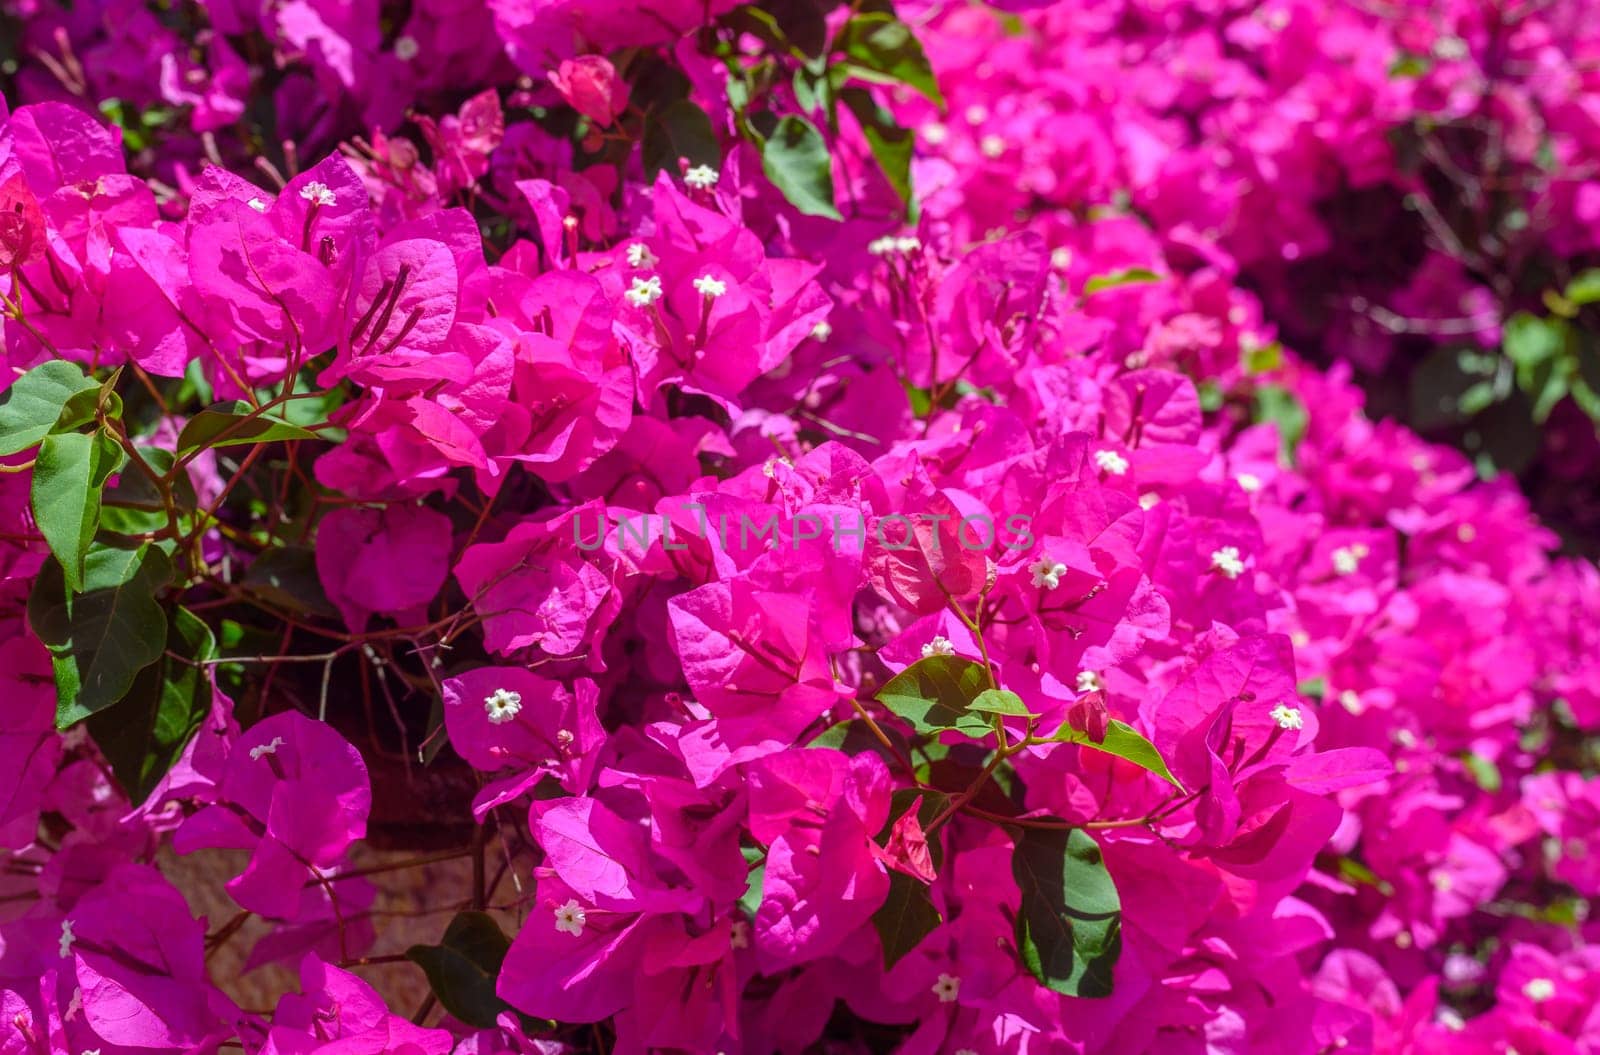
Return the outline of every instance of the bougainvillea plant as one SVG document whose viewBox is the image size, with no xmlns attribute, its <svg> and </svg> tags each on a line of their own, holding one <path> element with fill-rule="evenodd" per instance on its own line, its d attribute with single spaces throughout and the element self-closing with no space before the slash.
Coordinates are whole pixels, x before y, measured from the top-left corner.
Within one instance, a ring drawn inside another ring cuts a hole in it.
<svg viewBox="0 0 1600 1055">
<path fill-rule="evenodd" d="M 1600 1053 L 1600 958 L 1588 906 L 1600 890 L 1600 573 L 1559 546 L 1483 439 L 1431 444 L 1366 396 L 1414 352 L 1476 378 L 1444 409 L 1453 424 L 1523 401 L 1551 428 L 1531 479 L 1589 480 L 1596 207 L 1600 39 L 1582 4 L 900 0 L 547 0 L 390 4 L 0 0 L 0 772 L 0 1053 L 925 1053 Z M 1392 246 L 1366 229 L 1394 212 Z"/>
</svg>

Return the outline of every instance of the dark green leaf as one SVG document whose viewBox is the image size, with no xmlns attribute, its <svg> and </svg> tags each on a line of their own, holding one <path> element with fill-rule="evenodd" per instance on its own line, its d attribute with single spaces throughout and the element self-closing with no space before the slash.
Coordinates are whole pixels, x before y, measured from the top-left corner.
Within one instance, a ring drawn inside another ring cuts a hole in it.
<svg viewBox="0 0 1600 1055">
<path fill-rule="evenodd" d="M 58 696 L 57 725 L 62 729 L 120 701 L 128 692 L 138 672 L 160 659 L 167 640 L 167 618 L 155 596 L 171 577 L 171 564 L 161 549 L 148 545 L 127 549 L 98 545 L 91 548 L 85 563 L 84 593 L 68 593 L 59 563 L 52 559 L 41 570 L 28 601 L 28 617 L 35 634 L 51 650 Z"/>
<path fill-rule="evenodd" d="M 889 891 L 884 902 L 871 918 L 880 938 L 885 969 L 891 968 L 944 921 L 933 902 L 927 886 L 911 876 L 892 869 L 889 873 Z"/>
<path fill-rule="evenodd" d="M 878 11 L 855 16 L 843 27 L 834 47 L 848 58 L 841 70 L 859 79 L 882 84 L 904 84 L 914 89 L 936 105 L 943 106 L 943 98 L 923 49 L 910 28 L 891 14 Z"/>
<path fill-rule="evenodd" d="M 141 804 L 174 764 L 210 712 L 213 693 L 210 679 L 202 663 L 217 656 L 215 639 L 206 623 L 183 607 L 172 609 L 163 656 L 139 672 L 128 694 L 118 704 L 90 716 L 86 726 L 108 763 L 132 804 Z"/>
<path fill-rule="evenodd" d="M 106 417 L 120 420 L 122 413 L 122 400 L 116 392 L 102 386 L 73 393 L 63 405 L 61 412 L 52 428 L 51 432 L 67 432 L 76 431 L 96 421 L 97 415 L 103 410 Z"/>
<path fill-rule="evenodd" d="M 1073 743 L 1122 758 L 1156 775 L 1181 791 L 1185 790 L 1172 774 L 1156 747 L 1130 726 L 1120 721 L 1113 720 L 1109 722 L 1104 742 L 1096 743 L 1086 733 L 1063 724 L 1050 739 L 1057 742 Z"/>
<path fill-rule="evenodd" d="M 316 439 L 315 433 L 270 414 L 251 415 L 250 405 L 240 402 L 217 404 L 197 414 L 185 425 L 178 439 L 177 451 L 180 456 L 201 449 L 291 440 Z"/>
<path fill-rule="evenodd" d="M 931 734 L 951 729 L 980 740 L 994 731 L 990 720 L 980 713 L 970 711 L 969 706 L 979 693 L 991 687 L 987 672 L 981 663 L 955 656 L 934 655 L 919 660 L 886 683 L 878 694 L 878 699 L 892 712 L 911 723 L 918 733 Z"/>
<path fill-rule="evenodd" d="M 765 853 L 760 848 L 746 845 L 740 848 L 747 867 L 747 886 L 745 892 L 739 901 L 739 906 L 746 916 L 753 919 L 759 907 L 763 895 L 765 867 Z"/>
<path fill-rule="evenodd" d="M 60 360 L 52 360 L 31 369 L 0 394 L 0 456 L 8 456 L 35 446 L 52 430 L 68 400 L 76 393 L 98 389 L 97 383 L 86 376 L 78 365 Z"/>
<path fill-rule="evenodd" d="M 721 151 L 709 118 L 703 109 L 685 99 L 679 99 L 647 118 L 642 144 L 643 158 L 647 174 L 652 178 L 663 169 L 676 173 L 680 157 L 687 160 L 691 166 L 706 165 L 717 169 L 720 165 Z"/>
<path fill-rule="evenodd" d="M 1037 717 L 1036 713 L 1029 711 L 1023 701 L 1016 693 L 1001 689 L 986 689 L 977 695 L 969 705 L 970 710 L 994 714 L 1023 717 Z"/>
<path fill-rule="evenodd" d="M 307 547 L 285 546 L 268 550 L 250 564 L 240 584 L 245 590 L 286 611 L 325 616 L 337 615 L 337 611 L 328 600 L 317 569 L 313 550 Z"/>
<path fill-rule="evenodd" d="M 826 143 L 818 129 L 804 117 L 791 114 L 782 118 L 764 143 L 762 151 L 763 169 L 769 179 L 802 214 L 842 219 L 834 203 L 834 187 L 831 170 L 831 160 Z"/>
<path fill-rule="evenodd" d="M 1264 344 L 1252 344 L 1244 349 L 1242 358 L 1246 370 L 1253 374 L 1267 373 L 1278 369 L 1283 363 L 1281 342 L 1274 341 Z"/>
<path fill-rule="evenodd" d="M 860 88 L 846 87 L 838 95 L 858 124 L 880 168 L 891 186 L 907 207 L 909 218 L 915 220 L 916 204 L 912 188 L 911 165 L 916 139 L 911 131 L 899 125 L 889 111 L 880 106 L 869 92 Z"/>
<path fill-rule="evenodd" d="M 124 454 L 115 439 L 104 433 L 87 434 L 70 432 L 46 436 L 40 444 L 31 485 L 31 501 L 35 522 L 57 560 L 62 564 L 67 588 L 78 593 L 84 589 L 84 558 L 98 527 L 102 487 L 108 476 L 119 468 Z"/>
<path fill-rule="evenodd" d="M 464 1023 L 481 1028 L 493 1028 L 499 1015 L 510 1008 L 496 993 L 497 978 L 510 943 L 493 918 L 483 912 L 463 911 L 454 916 L 439 945 L 412 945 L 405 956 L 422 967 L 434 994 L 447 1012 Z"/>
<path fill-rule="evenodd" d="M 814 57 L 821 53 L 826 43 L 827 28 L 822 9 L 815 0 L 766 0 L 760 5 L 751 4 L 738 8 L 728 16 L 730 23 L 739 29 L 752 34 L 780 49 L 787 49 L 798 58 Z"/>
<path fill-rule="evenodd" d="M 1094 839 L 1081 829 L 1018 829 L 1015 839 L 1013 873 L 1022 895 L 1015 923 L 1015 937 L 1022 962 L 1038 981 L 1054 991 L 1068 996 L 1095 998 L 1111 995 L 1112 970 L 1121 952 L 1121 901 Z"/>
</svg>

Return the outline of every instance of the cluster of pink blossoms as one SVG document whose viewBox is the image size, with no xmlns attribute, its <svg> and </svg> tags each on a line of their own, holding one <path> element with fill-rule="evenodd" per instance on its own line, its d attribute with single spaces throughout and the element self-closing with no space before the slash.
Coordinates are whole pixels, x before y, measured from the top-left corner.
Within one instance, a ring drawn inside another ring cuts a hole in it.
<svg viewBox="0 0 1600 1055">
<path fill-rule="evenodd" d="M 380 807 L 374 741 L 345 723 L 368 677 L 305 688 L 281 665 L 196 664 L 184 685 L 211 701 L 148 787 L 130 787 L 105 724 L 126 701 L 58 730 L 61 660 L 38 596 L 56 568 L 23 448 L 0 465 L 0 770 L 17 778 L 0 796 L 0 1054 L 173 1051 L 508 1053 L 614 1052 L 1199 1053 L 1600 1052 L 1600 964 L 1586 907 L 1599 892 L 1600 573 L 1563 559 L 1510 481 L 1482 483 L 1468 458 L 1368 416 L 1345 367 L 1321 373 L 1276 344 L 1287 257 L 1333 251 L 1312 206 L 1329 195 L 1328 167 L 1386 179 L 1385 129 L 1453 94 L 1448 61 L 1413 84 L 1389 77 L 1389 44 L 1410 21 L 1331 5 L 902 5 L 941 81 L 944 112 L 898 88 L 876 96 L 918 131 L 919 222 L 904 223 L 861 125 L 843 124 L 830 165 L 844 221 L 800 213 L 765 177 L 720 72 L 689 32 L 734 5 L 566 3 L 418 4 L 395 26 L 371 5 L 202 5 L 205 30 L 157 25 L 143 4 L 20 7 L 26 42 L 82 81 L 74 96 L 188 109 L 195 132 L 231 129 L 246 107 L 246 43 L 277 49 L 279 135 L 313 143 L 359 127 L 368 138 L 284 178 L 167 149 L 130 176 L 128 135 L 64 100 L 0 109 L 0 326 L 11 375 L 60 359 L 116 382 L 131 408 L 139 390 L 327 406 L 172 468 L 201 519 L 161 602 L 190 620 L 250 602 L 280 619 L 266 654 L 310 641 L 369 659 L 401 730 L 427 727 L 426 758 L 474 771 L 458 820 L 496 833 L 508 873 L 491 891 L 508 931 L 471 1000 L 435 986 L 446 1013 L 415 1018 L 361 979 L 366 959 L 394 953 L 368 906 L 385 878 L 350 863 Z M 573 163 L 573 144 L 531 109 L 582 116 L 597 144 L 639 98 L 611 60 L 652 47 L 676 64 L 726 149 L 721 164 Z M 196 919 L 161 864 L 216 848 L 238 852 L 226 895 L 271 926 L 247 963 L 294 965 L 301 984 L 270 1008 L 243 1009 L 206 970 L 229 921 Z M 311 454 L 269 481 L 310 500 L 287 518 L 239 501 L 285 441 Z M 195 408 L 127 427 L 130 447 L 182 451 L 204 419 Z M 405 107 L 448 97 L 456 112 L 394 132 Z M 63 93 L 48 63 L 18 75 L 25 98 Z M 314 548 L 304 581 L 285 574 L 282 554 Z"/>
</svg>

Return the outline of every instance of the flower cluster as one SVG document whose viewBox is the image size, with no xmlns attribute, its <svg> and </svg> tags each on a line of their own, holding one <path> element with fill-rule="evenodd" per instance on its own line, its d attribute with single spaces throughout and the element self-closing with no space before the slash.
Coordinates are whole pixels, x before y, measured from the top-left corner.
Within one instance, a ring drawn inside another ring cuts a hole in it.
<svg viewBox="0 0 1600 1055">
<path fill-rule="evenodd" d="M 0 1050 L 509 1053 L 894 1051 L 915 1054 L 1588 1051 L 1600 1046 L 1591 899 L 1600 895 L 1600 573 L 1565 557 L 1509 479 L 1484 481 L 1469 457 L 1370 414 L 1348 364 L 1325 370 L 1281 344 L 1307 261 L 1360 283 L 1347 227 L 1316 210 L 1353 187 L 1406 186 L 1388 133 L 1412 120 L 1544 106 L 1568 165 L 1585 140 L 1584 35 L 1556 36 L 1568 4 L 1523 25 L 1451 5 L 1453 36 L 1406 14 L 1320 4 L 1043 3 L 737 6 L 729 2 L 412 4 L 402 20 L 375 4 L 194 5 L 182 13 L 125 1 L 0 7 L 21 24 L 16 110 L 0 100 L 0 521 L 0 841 Z M 396 949 L 373 899 L 411 866 L 471 858 L 471 896 L 436 898 L 437 942 Z M 1422 314 L 1474 306 L 1493 280 L 1435 252 L 1387 290 Z M 295 970 L 299 986 L 250 1003 L 207 960 L 251 924 L 247 967 Z M 180 858 L 221 861 L 232 918 L 196 920 Z M 363 972 L 404 961 L 432 994 L 414 1011 Z M 1575 220 L 1539 230 L 1556 255 L 1593 249 Z M 1579 218 L 1591 202 L 1554 179 L 1538 200 Z M 1489 62 L 1519 80 L 1486 92 L 1473 72 Z M 1471 332 L 1498 341 L 1502 301 Z"/>
</svg>

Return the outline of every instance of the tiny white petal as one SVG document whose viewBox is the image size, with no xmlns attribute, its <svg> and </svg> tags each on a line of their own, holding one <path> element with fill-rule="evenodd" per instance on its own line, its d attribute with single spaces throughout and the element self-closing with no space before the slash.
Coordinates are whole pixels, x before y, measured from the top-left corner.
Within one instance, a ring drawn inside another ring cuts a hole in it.
<svg viewBox="0 0 1600 1055">
<path fill-rule="evenodd" d="M 1076 691 L 1080 693 L 1087 693 L 1099 691 L 1104 688 L 1104 680 L 1098 672 L 1087 670 L 1078 672 L 1076 679 Z"/>
<path fill-rule="evenodd" d="M 570 899 L 555 909 L 555 927 L 558 932 L 569 934 L 573 936 L 581 936 L 586 925 L 586 913 L 582 906 L 574 899 Z"/>
<path fill-rule="evenodd" d="M 1299 709 L 1280 703 L 1270 712 L 1270 716 L 1282 730 L 1298 730 L 1303 728 L 1303 717 Z"/>
<path fill-rule="evenodd" d="M 1556 992 L 1556 986 L 1550 978 L 1533 978 L 1525 984 L 1522 990 L 1523 994 L 1536 1003 L 1545 1001 L 1553 997 Z"/>
<path fill-rule="evenodd" d="M 624 294 L 631 306 L 638 308 L 648 307 L 661 298 L 663 292 L 660 278 L 653 275 L 647 278 L 634 277 L 630 287 Z"/>
<path fill-rule="evenodd" d="M 931 989 L 943 1004 L 955 1001 L 958 997 L 961 981 L 960 977 L 941 972 Z"/>
<path fill-rule="evenodd" d="M 833 332 L 830 324 L 824 320 L 817 323 L 812 329 L 810 335 L 812 339 L 822 342 L 827 341 Z"/>
<path fill-rule="evenodd" d="M 720 177 L 717 171 L 706 164 L 689 168 L 684 174 L 684 181 L 686 185 L 694 189 L 705 190 L 716 186 Z"/>
<path fill-rule="evenodd" d="M 333 191 L 326 185 L 317 181 L 310 181 L 300 189 L 300 198 L 319 206 L 331 206 L 336 203 L 336 197 Z"/>
<path fill-rule="evenodd" d="M 1125 475 L 1129 467 L 1129 462 L 1116 451 L 1106 449 L 1096 451 L 1094 456 L 1097 467 L 1110 475 L 1119 476 Z"/>
<path fill-rule="evenodd" d="M 522 708 L 522 699 L 519 693 L 502 688 L 496 688 L 484 701 L 485 711 L 491 724 L 500 724 L 513 720 Z"/>
<path fill-rule="evenodd" d="M 264 213 L 268 207 L 267 203 L 262 199 L 258 197 L 253 197 L 248 200 L 247 205 L 255 211 Z"/>
<path fill-rule="evenodd" d="M 947 638 L 941 635 L 937 635 L 928 643 L 922 646 L 921 653 L 924 658 L 935 655 L 954 655 L 954 644 Z"/>
<path fill-rule="evenodd" d="M 626 257 L 630 267 L 642 269 L 651 269 L 660 261 L 644 242 L 635 242 L 628 247 Z"/>
<path fill-rule="evenodd" d="M 727 293 L 727 284 L 711 275 L 703 275 L 693 281 L 693 287 L 707 299 L 715 299 Z"/>
<path fill-rule="evenodd" d="M 1219 572 L 1229 579 L 1236 579 L 1244 572 L 1245 568 L 1238 548 L 1230 546 L 1220 548 L 1212 553 L 1210 559 L 1210 566 L 1212 570 Z"/>
<path fill-rule="evenodd" d="M 411 62 L 420 52 L 420 46 L 413 36 L 405 35 L 395 40 L 393 51 L 396 58 L 403 62 Z"/>
<path fill-rule="evenodd" d="M 1355 574 L 1359 570 L 1360 560 L 1366 547 L 1338 547 L 1333 551 L 1331 558 L 1334 569 L 1340 576 L 1347 576 Z"/>
<path fill-rule="evenodd" d="M 981 152 L 986 158 L 997 159 L 1004 155 L 1006 148 L 1006 141 L 1001 137 L 994 134 L 987 134 L 981 138 L 979 146 Z"/>
<path fill-rule="evenodd" d="M 1068 569 L 1065 565 L 1051 560 L 1048 556 L 1043 556 L 1029 565 L 1028 570 L 1032 577 L 1032 585 L 1037 588 L 1042 588 L 1053 590 L 1060 586 L 1060 577 L 1066 573 Z"/>
<path fill-rule="evenodd" d="M 76 940 L 73 928 L 73 922 L 69 919 L 63 919 L 60 930 L 59 947 L 59 956 L 66 957 L 71 954 L 71 947 Z"/>
<path fill-rule="evenodd" d="M 1248 493 L 1253 493 L 1259 491 L 1263 485 L 1261 480 L 1257 475 L 1246 472 L 1238 474 L 1235 478 L 1241 489 Z"/>
</svg>

